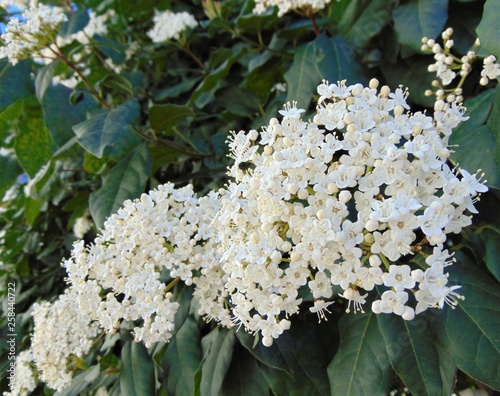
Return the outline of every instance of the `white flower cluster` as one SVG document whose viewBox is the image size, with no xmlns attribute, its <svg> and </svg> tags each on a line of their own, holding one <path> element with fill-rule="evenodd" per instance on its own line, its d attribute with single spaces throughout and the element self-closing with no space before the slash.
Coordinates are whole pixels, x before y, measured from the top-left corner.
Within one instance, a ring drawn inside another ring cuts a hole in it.
<svg viewBox="0 0 500 396">
<path fill-rule="evenodd" d="M 3 395 L 6 396 L 26 396 L 30 394 L 36 387 L 36 383 L 34 374 L 34 370 L 33 355 L 32 351 L 28 349 L 19 353 L 16 357 L 15 364 L 15 381 L 14 386 L 10 390 L 10 392 L 4 392 Z"/>
<path fill-rule="evenodd" d="M 199 24 L 192 15 L 186 12 L 174 13 L 171 11 L 167 10 L 162 12 L 156 12 L 153 20 L 155 24 L 151 30 L 146 33 L 155 43 L 161 43 L 168 40 L 175 40 L 179 39 L 181 33 L 188 28 L 194 28 Z"/>
<path fill-rule="evenodd" d="M 72 365 L 73 360 L 81 357 L 88 353 L 96 337 L 100 331 L 97 323 L 92 321 L 90 317 L 81 311 L 75 302 L 77 297 L 74 290 L 68 289 L 53 303 L 46 302 L 34 305 L 33 314 L 35 326 L 32 341 L 31 349 L 36 367 L 39 373 L 39 379 L 47 383 L 50 388 L 60 391 L 70 384 L 73 373 L 67 369 Z"/>
<path fill-rule="evenodd" d="M 278 7 L 278 16 L 281 17 L 290 11 L 295 10 L 301 10 L 310 9 L 314 12 L 325 8 L 326 5 L 330 3 L 331 0 L 255 0 L 256 5 L 252 11 L 257 14 L 261 14 L 271 7 Z"/>
<path fill-rule="evenodd" d="M 0 47 L 0 58 L 7 58 L 14 66 L 19 60 L 27 58 L 34 54 L 39 54 L 41 50 L 51 44 L 54 40 L 55 36 L 61 25 L 67 18 L 62 9 L 57 7 L 51 7 L 43 4 L 39 4 L 28 8 L 22 14 L 24 21 L 23 23 L 16 18 L 11 18 L 6 28 L 5 32 L 1 37 L 4 42 L 5 46 Z"/>
<path fill-rule="evenodd" d="M 144 340 L 148 347 L 159 341 L 168 341 L 174 328 L 174 316 L 179 306 L 162 277 L 165 271 L 169 279 L 181 280 L 187 285 L 203 283 L 204 275 L 193 276 L 203 268 L 218 267 L 218 259 L 212 244 L 204 242 L 212 237 L 213 230 L 208 226 L 219 205 L 218 195 L 213 194 L 197 200 L 191 186 L 176 190 L 170 183 L 141 196 L 137 202 L 127 201 L 121 209 L 107 220 L 101 234 L 92 245 L 86 248 L 82 240 L 75 244 L 71 258 L 64 262 L 73 289 L 78 295 L 78 304 L 83 313 L 92 317 L 108 332 L 115 332 L 122 320 L 138 322 L 134 330 L 136 341 Z M 213 285 L 207 284 L 207 294 L 213 293 Z M 210 312 L 210 307 L 205 307 L 206 313 Z"/>
<path fill-rule="evenodd" d="M 88 211 L 84 213 L 84 215 L 76 219 L 76 220 L 73 227 L 73 232 L 78 239 L 82 239 L 86 233 L 92 229 L 94 223 L 93 222 L 90 217 L 90 215 Z"/>
<path fill-rule="evenodd" d="M 337 295 L 346 300 L 347 311 L 363 311 L 367 293 L 379 286 L 383 294 L 370 306 L 374 313 L 393 313 L 407 320 L 431 307 L 454 306 L 461 297 L 456 291 L 461 286 L 449 286 L 445 268 L 454 260 L 444 246 L 448 234 L 457 233 L 472 222 L 468 213 L 477 213 L 473 203 L 487 188 L 473 175 L 462 169 L 457 173 L 446 164 L 449 153 L 447 142 L 453 128 L 466 119 L 463 108 L 455 103 L 436 102 L 433 117 L 408 111 L 407 92 L 400 88 L 393 92 L 373 79 L 368 86 L 323 83 L 318 87 L 319 99 L 316 113 L 311 122 L 300 119 L 303 111 L 290 104 L 281 111 L 282 121 L 274 118 L 260 131 L 233 133 L 230 143 L 231 155 L 235 162 L 227 174 L 233 179 L 225 188 L 197 199 L 191 185 L 177 190 L 172 184 L 163 185 L 134 201 L 127 201 L 122 209 L 108 219 L 94 244 L 75 243 L 71 258 L 63 262 L 71 284 L 70 291 L 53 305 L 41 305 L 35 311 L 34 358 L 46 381 L 58 389 L 69 380 L 63 368 L 69 354 L 82 354 L 97 331 L 89 319 L 95 320 L 105 331 L 115 332 L 123 320 L 133 321 L 136 341 L 143 340 L 148 347 L 159 341 L 169 341 L 174 329 L 174 318 L 179 306 L 170 290 L 179 281 L 193 286 L 199 314 L 224 326 L 242 326 L 249 332 L 261 334 L 263 344 L 268 346 L 292 325 L 288 318 L 307 306 L 323 320 Z M 420 269 L 407 256 L 422 254 L 426 258 Z M 427 244 L 433 247 L 432 255 L 425 252 Z M 314 303 L 302 301 L 307 295 Z"/>
<path fill-rule="evenodd" d="M 223 247 L 221 266 L 229 279 L 226 285 L 233 307 L 234 321 L 262 334 L 264 344 L 269 345 L 291 324 L 286 317 L 298 312 L 301 301 L 299 289 L 307 287 L 313 296 L 315 305 L 309 309 L 322 317 L 331 303 L 332 285 L 339 285 L 343 290 L 341 296 L 348 300 L 348 309 L 361 310 L 368 292 L 377 284 L 390 288 L 371 306 L 374 313 L 394 313 L 408 320 L 429 307 L 443 307 L 444 302 L 454 304 L 455 287 L 449 287 L 444 269 L 451 257 L 443 247 L 447 234 L 458 232 L 471 221 L 465 210 L 475 213 L 473 197 L 488 189 L 463 169 L 458 176 L 445 164 L 449 154 L 447 142 L 453 128 L 466 118 L 458 105 L 437 102 L 434 118 L 421 113 L 405 113 L 407 93 L 398 88 L 393 94 L 386 85 L 377 92 L 378 81 L 372 80 L 369 87 L 322 83 L 317 89 L 321 97 L 312 123 L 301 120 L 300 115 L 304 111 L 291 106 L 282 111 L 283 120 L 272 119 L 260 134 L 256 130 L 235 134 L 230 145 L 235 163 L 230 172 L 235 181 L 230 184 L 215 223 Z M 411 271 L 410 265 L 390 264 L 407 255 L 421 251 L 423 244 L 436 245 L 433 255 L 427 259 L 428 269 Z M 416 308 L 409 295 L 409 291 L 415 292 Z M 241 170 L 241 164 L 251 166 L 249 170 Z"/>
<path fill-rule="evenodd" d="M 494 55 L 490 55 L 483 60 L 483 68 L 481 72 L 481 76 L 480 83 L 482 85 L 487 85 L 490 80 L 497 79 L 500 75 L 500 64 L 498 64 L 496 59 Z"/>
<path fill-rule="evenodd" d="M 433 81 L 433 86 L 437 88 L 435 92 L 431 90 L 426 91 L 426 96 L 436 95 L 437 100 L 446 100 L 450 102 L 456 101 L 460 103 L 463 102 L 462 89 L 463 82 L 472 70 L 472 63 L 477 59 L 476 51 L 480 44 L 479 38 L 476 41 L 472 49 L 465 55 L 459 59 L 452 54 L 451 50 L 454 45 L 454 41 L 451 37 L 453 33 L 453 28 L 448 28 L 441 34 L 443 41 L 443 47 L 434 40 L 423 36 L 421 50 L 425 52 L 430 52 L 434 53 L 435 62 L 428 67 L 428 72 L 435 72 L 437 76 L 441 81 L 437 80 Z M 487 85 L 489 81 L 497 78 L 500 74 L 500 64 L 496 63 L 496 59 L 492 54 L 484 59 L 483 68 L 480 81 L 480 85 Z M 457 76 L 457 72 L 461 79 L 456 88 L 444 88 L 450 85 Z"/>
</svg>

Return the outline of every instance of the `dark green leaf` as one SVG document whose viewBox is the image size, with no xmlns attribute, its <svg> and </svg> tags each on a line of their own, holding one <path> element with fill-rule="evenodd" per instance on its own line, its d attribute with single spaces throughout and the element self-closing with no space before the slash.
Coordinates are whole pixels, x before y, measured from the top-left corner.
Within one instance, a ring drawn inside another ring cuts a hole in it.
<svg viewBox="0 0 500 396">
<path fill-rule="evenodd" d="M 22 169 L 19 165 L 18 162 L 14 156 L 0 156 L 0 202 L 5 193 L 16 181 L 18 176 L 22 173 Z"/>
<path fill-rule="evenodd" d="M 70 385 L 61 392 L 57 392 L 54 396 L 80 396 L 83 392 L 89 385 L 99 374 L 100 369 L 98 364 L 87 370 L 80 373 L 74 377 Z"/>
<path fill-rule="evenodd" d="M 448 0 L 416 0 L 401 5 L 393 11 L 394 24 L 399 37 L 400 43 L 406 45 L 416 52 L 419 52 L 422 44 L 421 40 L 424 36 L 433 39 L 437 38 L 444 29 L 448 14 Z"/>
<path fill-rule="evenodd" d="M 90 18 L 88 14 L 87 9 L 82 9 L 75 12 L 69 13 L 67 14 L 68 20 L 63 23 L 58 33 L 58 35 L 64 38 L 67 38 L 73 34 L 78 32 L 84 29 L 87 25 L 90 20 Z"/>
<path fill-rule="evenodd" d="M 500 293 L 497 281 L 481 268 L 473 263 L 463 253 L 456 253 L 457 262 L 449 269 L 449 275 L 450 284 L 458 284 L 463 287 L 458 291 L 466 298 L 459 301 L 455 309 L 446 306 L 435 318 L 432 324 L 437 342 L 453 357 L 458 368 L 474 378 L 486 384 L 493 389 L 500 390 L 500 340 L 498 336 L 498 330 L 500 326 Z"/>
<path fill-rule="evenodd" d="M 135 149 L 122 159 L 112 168 L 103 175 L 102 185 L 100 189 L 90 194 L 89 206 L 91 214 L 98 228 L 102 227 L 106 218 L 120 208 L 125 200 L 137 198 L 144 192 L 146 184 L 151 172 L 151 153 L 147 145 L 143 144 Z"/>
<path fill-rule="evenodd" d="M 201 391 L 201 396 L 216 396 L 220 395 L 222 384 L 231 363 L 233 351 L 233 346 L 236 340 L 235 331 L 220 327 L 217 327 L 207 335 L 203 337 L 202 342 L 203 353 L 202 374 L 200 389 Z"/>
<path fill-rule="evenodd" d="M 73 130 L 77 136 L 79 142 L 83 148 L 95 156 L 100 158 L 104 155 L 107 148 L 106 155 L 113 157 L 119 157 L 131 148 L 137 145 L 140 141 L 138 135 L 131 129 L 131 125 L 136 121 L 139 116 L 139 102 L 134 98 L 111 110 L 103 110 L 97 114 L 93 114 L 89 119 L 73 126 Z"/>
<path fill-rule="evenodd" d="M 328 372 L 332 389 L 332 396 L 371 396 L 380 395 L 386 396 L 389 392 L 393 374 L 389 359 L 383 339 L 378 327 L 376 316 L 371 311 L 363 314 L 344 314 L 339 322 L 340 336 L 340 345 L 337 353 L 328 368 Z"/>
<path fill-rule="evenodd" d="M 498 60 L 500 57 L 500 45 L 498 23 L 498 18 L 500 14 L 500 3 L 496 0 L 487 0 L 484 6 L 482 19 L 476 30 L 476 31 L 481 43 L 481 49 L 487 52 L 487 53 L 495 55 Z"/>
<path fill-rule="evenodd" d="M 490 115 L 488 119 L 487 124 L 491 131 L 495 134 L 496 142 L 494 158 L 496 164 L 500 166 L 500 84 L 495 89 L 494 100 Z"/>
<path fill-rule="evenodd" d="M 122 367 L 120 377 L 120 385 L 121 395 L 126 396 L 149 396 L 154 395 L 156 391 L 155 380 L 154 365 L 153 361 L 149 355 L 147 350 L 143 344 L 130 341 L 125 344 L 122 349 L 121 354 Z"/>
<path fill-rule="evenodd" d="M 53 152 L 53 142 L 49 133 L 44 124 L 40 108 L 37 107 L 25 106 L 24 110 L 24 114 L 18 126 L 19 130 L 15 140 L 15 147 L 16 155 L 20 164 L 28 174 L 33 179 L 40 169 L 51 159 Z"/>
<path fill-rule="evenodd" d="M 184 80 L 178 84 L 158 91 L 158 92 L 155 96 L 155 101 L 161 101 L 167 98 L 176 98 L 182 94 L 191 90 L 200 80 L 199 76 L 194 78 L 191 78 Z"/>
<path fill-rule="evenodd" d="M 242 346 L 236 346 L 234 351 L 233 356 L 229 370 L 223 384 L 221 395 L 226 396 L 265 396 L 269 395 L 269 387 L 265 378 L 258 366 L 256 361 Z"/>
<path fill-rule="evenodd" d="M 124 63 L 126 59 L 126 54 L 124 45 L 118 42 L 107 37 L 102 36 L 95 34 L 93 38 L 100 49 L 106 56 L 112 60 L 115 65 L 119 65 Z"/>
<path fill-rule="evenodd" d="M 167 386 L 170 393 L 177 396 L 193 395 L 195 390 L 195 376 L 201 365 L 202 355 L 202 350 L 200 342 L 200 331 L 196 322 L 192 317 L 188 317 L 173 339 L 172 339 L 162 360 L 162 366 L 166 368 L 163 379 Z"/>
<path fill-rule="evenodd" d="M 374 36 L 378 34 L 391 20 L 390 7 L 394 2 L 391 0 L 364 0 L 360 1 L 351 1 L 347 7 L 343 16 L 339 24 L 339 30 L 343 37 L 352 45 L 359 48 L 366 46 Z"/>
<path fill-rule="evenodd" d="M 82 100 L 78 101 L 75 105 L 71 105 L 69 98 L 72 90 L 62 85 L 50 86 L 45 93 L 42 103 L 42 107 L 45 124 L 49 130 L 52 138 L 60 148 L 72 138 L 76 136 L 71 127 L 86 120 L 87 112 L 92 109 L 97 107 L 97 102 L 92 98 L 90 94 L 82 94 Z"/>
<path fill-rule="evenodd" d="M 165 105 L 158 105 L 152 106 L 149 110 L 149 114 L 150 126 L 157 131 L 161 131 L 168 135 L 173 134 L 172 130 L 178 122 L 189 117 L 193 117 L 195 113 L 191 106 L 187 106 L 172 104 L 167 104 Z"/>
<path fill-rule="evenodd" d="M 128 79 L 120 75 L 114 74 L 109 74 L 102 78 L 96 85 L 96 89 L 102 90 L 106 88 L 119 93 L 123 93 L 132 96 L 134 92 L 132 84 Z"/>
<path fill-rule="evenodd" d="M 486 265 L 491 273 L 495 276 L 498 281 L 500 281 L 500 233 L 498 230 L 488 229 L 483 231 L 486 242 L 486 252 L 485 261 Z"/>
<path fill-rule="evenodd" d="M 233 49 L 231 56 L 220 65 L 208 74 L 199 86 L 195 90 L 191 96 L 189 103 L 194 104 L 199 108 L 202 108 L 213 100 L 216 90 L 223 85 L 223 79 L 228 75 L 232 65 L 246 53 L 247 49 L 245 46 L 236 45 Z"/>
<path fill-rule="evenodd" d="M 31 60 L 21 60 L 16 66 L 12 66 L 6 59 L 0 59 L 0 112 L 1 112 L 19 99 L 29 97 L 34 93 L 34 89 L 31 77 Z"/>
<path fill-rule="evenodd" d="M 36 95 L 39 101 L 42 102 L 43 97 L 47 89 L 52 82 L 53 75 L 58 64 L 58 61 L 54 61 L 43 67 L 38 73 L 35 80 L 35 85 Z"/>
<path fill-rule="evenodd" d="M 271 383 L 274 392 L 290 394 L 326 395 L 330 394 L 327 371 L 327 367 L 333 356 L 336 349 L 338 336 L 336 322 L 331 320 L 318 324 L 315 316 L 309 315 L 308 320 L 293 320 L 290 330 L 284 332 L 279 338 L 275 339 L 272 346 L 266 347 L 258 340 L 247 333 L 238 332 L 237 336 L 241 343 L 254 357 L 267 366 L 287 373 L 285 377 L 272 370 L 268 370 L 265 375 Z"/>
<path fill-rule="evenodd" d="M 424 315 L 417 317 L 411 321 L 405 321 L 400 316 L 389 314 L 379 314 L 377 318 L 379 329 L 384 339 L 389 359 L 394 370 L 413 394 L 435 396 L 440 395 L 447 396 L 452 393 L 454 380 L 456 370 L 451 370 L 446 381 L 442 381 L 440 367 L 440 357 L 438 348 L 434 343 L 433 337 L 428 320 Z"/>
<path fill-rule="evenodd" d="M 354 49 L 346 42 L 340 38 L 336 37 L 329 39 L 324 35 L 320 35 L 313 41 L 299 47 L 295 55 L 293 63 L 289 70 L 285 74 L 285 79 L 287 83 L 287 101 L 297 101 L 298 108 L 308 109 L 310 101 L 317 90 L 317 86 L 325 79 L 333 83 L 346 79 L 348 84 L 352 84 L 365 81 L 364 77 L 361 75 L 360 68 L 354 60 Z"/>
<path fill-rule="evenodd" d="M 35 222 L 39 216 L 41 211 L 43 202 L 39 200 L 37 200 L 29 197 L 26 199 L 24 215 L 25 215 L 26 224 L 32 226 Z"/>
<path fill-rule="evenodd" d="M 487 120 L 492 108 L 495 97 L 495 90 L 490 90 L 484 92 L 478 96 L 465 102 L 467 109 L 466 115 L 470 115 L 470 119 L 464 122 L 455 129 L 450 138 L 450 144 L 453 148 L 451 159 L 455 162 L 459 163 L 461 167 L 472 173 L 480 169 L 485 173 L 488 187 L 500 188 L 500 165 L 495 161 L 496 155 L 497 139 L 498 131 L 490 129 L 489 125 L 483 125 Z"/>
</svg>

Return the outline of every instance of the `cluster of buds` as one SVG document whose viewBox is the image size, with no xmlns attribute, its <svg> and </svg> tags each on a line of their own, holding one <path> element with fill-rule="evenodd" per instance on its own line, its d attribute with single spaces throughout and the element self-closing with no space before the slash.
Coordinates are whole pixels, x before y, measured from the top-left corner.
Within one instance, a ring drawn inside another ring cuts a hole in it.
<svg viewBox="0 0 500 396">
<path fill-rule="evenodd" d="M 451 37 L 453 33 L 453 29 L 448 27 L 441 35 L 443 41 L 442 45 L 427 37 L 423 37 L 421 50 L 424 52 L 432 52 L 434 55 L 435 62 L 428 67 L 429 72 L 435 72 L 438 78 L 431 83 L 435 90 L 425 90 L 426 96 L 436 95 L 436 100 L 445 100 L 450 103 L 455 102 L 461 103 L 464 101 L 462 87 L 466 78 L 472 70 L 472 65 L 475 61 L 477 57 L 477 51 L 480 45 L 480 40 L 476 39 L 474 45 L 465 55 L 460 58 L 452 54 L 451 50 L 455 44 Z M 500 66 L 492 54 L 484 59 L 483 69 L 481 75 L 480 84 L 484 86 L 488 84 L 490 80 L 496 79 L 500 74 Z M 461 77 L 456 87 L 447 87 L 456 79 L 457 75 Z"/>
</svg>

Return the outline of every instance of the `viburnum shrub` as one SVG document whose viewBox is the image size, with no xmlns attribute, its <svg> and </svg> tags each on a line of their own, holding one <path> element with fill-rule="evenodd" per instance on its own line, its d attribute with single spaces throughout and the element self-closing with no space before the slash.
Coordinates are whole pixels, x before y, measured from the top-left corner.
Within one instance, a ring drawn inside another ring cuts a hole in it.
<svg viewBox="0 0 500 396">
<path fill-rule="evenodd" d="M 171 184 L 162 185 L 137 200 L 124 202 L 124 207 L 106 221 L 100 235 L 87 247 L 82 240 L 75 244 L 71 258 L 63 262 L 70 284 L 69 294 L 52 306 L 47 303 L 35 309 L 35 329 L 32 346 L 34 359 L 43 379 L 53 388 L 62 390 L 72 377 L 67 377 L 65 360 L 89 351 L 88 338 L 96 337 L 96 325 L 108 332 L 116 332 L 122 320 L 138 323 L 133 330 L 136 342 L 144 340 L 147 346 L 170 339 L 174 328 L 174 318 L 179 306 L 169 291 L 179 280 L 195 287 L 193 294 L 199 303 L 198 314 L 227 327 L 236 326 L 261 335 L 263 345 L 268 346 L 291 326 L 290 317 L 305 309 L 317 314 L 320 321 L 328 319 L 329 307 L 338 296 L 347 301 L 346 312 L 370 310 L 377 314 L 396 314 L 408 321 L 429 308 L 454 307 L 461 296 L 457 290 L 461 286 L 448 284 L 447 268 L 454 258 L 444 246 L 448 233 L 458 233 L 471 222 L 470 214 L 478 212 L 473 205 L 488 188 L 465 169 L 450 169 L 448 141 L 453 129 L 466 119 L 463 106 L 436 101 L 433 117 L 420 112 L 410 113 L 406 100 L 409 92 L 400 88 L 393 92 L 373 78 L 369 86 L 324 83 L 318 86 L 319 100 L 313 120 L 302 120 L 304 111 L 289 103 L 280 112 L 281 120 L 274 118 L 261 130 L 233 132 L 228 142 L 234 163 L 228 172 L 231 180 L 225 188 L 198 199 L 191 186 L 177 189 Z M 414 268 L 404 261 L 410 255 L 425 256 L 425 268 Z M 44 334 L 54 326 L 58 328 L 56 340 L 50 343 Z M 369 292 L 378 296 L 369 307 L 364 307 Z M 54 364 L 53 356 L 63 359 L 61 367 Z M 165 272 L 171 280 L 167 284 L 161 280 Z M 312 301 L 303 301 L 305 295 L 312 295 Z M 63 343 L 64 336 L 75 340 Z"/>
<path fill-rule="evenodd" d="M 473 0 L 465 2 L 306 0 L 146 2 L 76 0 L 49 3 L 0 0 L 0 160 L 0 296 L 6 297 L 0 322 L 9 343 L 0 349 L 8 370 L 0 375 L 0 388 L 6 396 L 36 394 L 53 395 L 275 395 L 394 396 L 398 394 L 447 395 L 465 385 L 500 389 L 496 363 L 500 354 L 497 337 L 500 222 L 497 217 L 499 177 L 500 64 L 494 17 L 500 11 L 495 0 Z"/>
</svg>

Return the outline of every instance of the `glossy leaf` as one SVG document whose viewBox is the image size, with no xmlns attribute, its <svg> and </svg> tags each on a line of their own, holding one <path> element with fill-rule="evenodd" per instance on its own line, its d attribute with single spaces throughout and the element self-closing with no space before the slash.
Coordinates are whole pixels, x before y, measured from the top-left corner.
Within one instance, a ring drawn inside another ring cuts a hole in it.
<svg viewBox="0 0 500 396">
<path fill-rule="evenodd" d="M 454 310 L 446 306 L 432 323 L 437 342 L 453 357 L 458 368 L 474 378 L 497 390 L 500 390 L 500 365 L 500 340 L 498 336 L 498 330 L 500 326 L 500 293 L 497 281 L 483 269 L 469 261 L 468 257 L 461 253 L 456 253 L 457 262 L 449 270 L 449 281 L 451 285 L 458 284 L 463 287 L 457 291 L 464 296 L 465 300 L 458 300 L 458 304 Z"/>
<path fill-rule="evenodd" d="M 269 393 L 269 387 L 266 380 L 253 356 L 242 347 L 237 345 L 234 350 L 230 368 L 224 381 L 221 393 L 222 396 L 267 396 Z"/>
<path fill-rule="evenodd" d="M 230 330 L 221 327 L 217 327 L 202 338 L 203 357 L 201 382 L 200 386 L 201 396 L 216 396 L 220 395 L 223 382 L 231 363 L 233 351 L 233 346 L 236 339 L 234 330 Z"/>
<path fill-rule="evenodd" d="M 0 156 L 0 201 L 5 193 L 16 181 L 22 170 L 14 156 Z"/>
<path fill-rule="evenodd" d="M 53 61 L 47 65 L 42 68 L 38 73 L 35 80 L 35 85 L 36 95 L 39 101 L 42 102 L 43 97 L 47 89 L 52 82 L 52 80 L 55 70 L 58 65 L 58 61 Z"/>
<path fill-rule="evenodd" d="M 53 142 L 49 133 L 44 124 L 41 112 L 39 107 L 26 105 L 24 109 L 24 113 L 18 125 L 19 131 L 15 140 L 15 147 L 16 155 L 20 164 L 32 179 L 46 163 L 51 159 L 53 152 Z"/>
<path fill-rule="evenodd" d="M 340 32 L 347 42 L 353 46 L 358 48 L 365 47 L 375 35 L 379 34 L 382 29 L 391 21 L 390 8 L 394 2 L 390 0 L 365 0 L 361 1 L 350 1 L 339 24 L 339 28 Z"/>
<path fill-rule="evenodd" d="M 71 127 L 86 120 L 87 112 L 97 107 L 97 102 L 92 98 L 90 94 L 83 94 L 82 100 L 72 106 L 69 99 L 72 90 L 62 85 L 49 86 L 44 95 L 42 102 L 43 117 L 46 125 L 54 142 L 60 147 L 67 143 L 71 139 L 76 136 Z"/>
<path fill-rule="evenodd" d="M 125 200 L 137 198 L 144 192 L 146 184 L 151 172 L 151 154 L 148 146 L 144 144 L 135 149 L 122 159 L 112 168 L 103 175 L 101 188 L 90 194 L 89 206 L 92 217 L 98 228 L 102 227 L 106 218 L 120 208 Z"/>
<path fill-rule="evenodd" d="M 120 387 L 121 395 L 126 396 L 148 396 L 156 394 L 154 364 L 147 350 L 143 344 L 130 341 L 123 346 L 121 353 L 121 362 Z"/>
<path fill-rule="evenodd" d="M 488 229 L 483 231 L 486 245 L 485 263 L 490 272 L 495 276 L 498 281 L 500 281 L 500 230 L 496 229 Z"/>
<path fill-rule="evenodd" d="M 476 30 L 476 31 L 481 43 L 481 49 L 490 54 L 495 55 L 498 60 L 500 57 L 500 43 L 498 37 L 498 17 L 500 14 L 500 3 L 496 0 L 487 0 L 483 9 L 483 17 Z"/>
<path fill-rule="evenodd" d="M 231 56 L 209 73 L 205 78 L 198 86 L 193 93 L 189 101 L 190 104 L 195 104 L 198 108 L 202 108 L 214 99 L 215 91 L 220 88 L 223 80 L 228 74 L 233 64 L 245 54 L 248 49 L 244 46 L 234 46 Z"/>
<path fill-rule="evenodd" d="M 435 344 L 428 320 L 425 315 L 417 316 L 413 321 L 405 321 L 400 316 L 389 314 L 379 314 L 377 318 L 379 329 L 384 339 L 389 359 L 394 370 L 413 394 L 434 396 L 440 395 L 447 396 L 451 394 L 453 390 L 455 372 L 452 358 L 447 367 L 451 368 L 443 381 L 440 368 L 441 362 L 446 355 L 440 358 L 438 348 Z"/>
<path fill-rule="evenodd" d="M 63 23 L 58 33 L 58 35 L 64 38 L 68 38 L 73 34 L 78 32 L 84 29 L 87 25 L 90 20 L 88 12 L 84 9 L 80 9 L 79 11 L 73 12 L 67 14 L 68 20 Z"/>
<path fill-rule="evenodd" d="M 96 84 L 96 88 L 102 91 L 105 87 L 113 91 L 131 96 L 134 94 L 132 83 L 126 78 L 120 75 L 114 74 L 108 74 Z"/>
<path fill-rule="evenodd" d="M 416 0 L 402 4 L 393 11 L 394 24 L 399 38 L 400 43 L 409 47 L 419 54 L 422 43 L 421 40 L 424 36 L 433 39 L 437 38 L 444 29 L 448 14 L 448 0 Z"/>
<path fill-rule="evenodd" d="M 451 155 L 452 160 L 471 173 L 475 173 L 479 168 L 484 172 L 487 185 L 491 187 L 500 188 L 500 165 L 495 161 L 497 149 L 497 139 L 498 131 L 492 130 L 488 125 L 484 125 L 490 115 L 495 97 L 495 90 L 489 90 L 474 98 L 465 102 L 465 106 L 467 109 L 466 115 L 470 116 L 470 119 L 458 126 L 453 132 L 450 138 L 450 145 L 453 145 L 453 151 Z"/>
<path fill-rule="evenodd" d="M 200 331 L 196 322 L 192 317 L 188 317 L 169 344 L 162 360 L 162 365 L 165 369 L 163 376 L 163 380 L 171 394 L 178 396 L 189 395 L 193 395 L 195 390 L 195 376 L 201 365 L 202 355 L 202 350 L 200 342 Z"/>
<path fill-rule="evenodd" d="M 237 332 L 238 338 L 242 344 L 254 357 L 267 366 L 277 370 L 267 370 L 265 374 L 275 393 L 319 395 L 330 395 L 330 388 L 328 382 L 327 367 L 331 360 L 337 347 L 337 330 L 336 323 L 332 320 L 318 324 L 316 317 L 311 315 L 305 320 L 296 320 L 292 322 L 291 328 L 275 339 L 271 347 L 265 347 L 260 340 L 244 332 Z M 286 375 L 278 374 L 278 370 Z"/>
<path fill-rule="evenodd" d="M 379 395 L 383 396 L 388 395 L 393 376 L 393 372 L 383 339 L 378 327 L 376 315 L 371 312 L 361 314 L 344 314 L 339 322 L 340 336 L 340 345 L 337 353 L 328 368 L 328 373 L 332 390 L 332 396 L 372 396 Z"/>
<path fill-rule="evenodd" d="M 172 104 L 167 104 L 165 105 L 158 105 L 152 106 L 149 110 L 149 118 L 151 127 L 157 131 L 161 131 L 168 135 L 173 133 L 172 130 L 178 122 L 190 117 L 194 117 L 195 113 L 192 107 L 188 106 Z"/>
<path fill-rule="evenodd" d="M 308 109 L 310 103 L 317 90 L 317 86 L 325 79 L 332 83 L 346 79 L 348 84 L 352 84 L 365 81 L 356 62 L 354 62 L 354 49 L 346 42 L 338 37 L 328 38 L 324 35 L 320 35 L 313 41 L 299 47 L 294 58 L 293 63 L 284 76 L 287 83 L 287 101 L 297 101 L 298 108 Z"/>
<path fill-rule="evenodd" d="M 120 157 L 128 148 L 136 146 L 140 141 L 138 135 L 131 129 L 131 125 L 136 121 L 139 115 L 139 104 L 137 99 L 132 99 L 111 110 L 103 110 L 96 114 L 92 114 L 90 118 L 72 127 L 78 139 L 83 148 L 100 159 L 104 154 L 115 157 Z"/>
<path fill-rule="evenodd" d="M 34 87 L 31 78 L 31 66 L 32 64 L 30 60 L 21 60 L 16 66 L 12 66 L 6 59 L 0 59 L 0 112 L 1 112 L 19 99 L 29 97 L 34 93 Z"/>
</svg>

